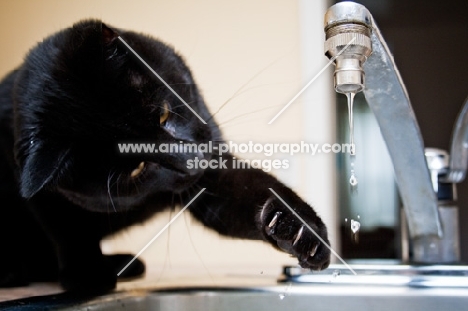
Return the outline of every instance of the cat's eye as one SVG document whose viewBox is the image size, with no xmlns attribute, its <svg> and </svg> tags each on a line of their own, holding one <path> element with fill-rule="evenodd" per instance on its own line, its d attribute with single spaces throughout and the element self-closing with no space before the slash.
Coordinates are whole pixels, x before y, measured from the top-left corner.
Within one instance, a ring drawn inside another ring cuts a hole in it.
<svg viewBox="0 0 468 311">
<path fill-rule="evenodd" d="M 160 124 L 164 124 L 166 122 L 170 115 L 170 109 L 168 101 L 164 100 L 162 103 L 162 105 L 160 115 Z"/>
<path fill-rule="evenodd" d="M 130 175 L 132 179 L 133 178 L 134 178 L 141 174 L 141 173 L 143 170 L 145 166 L 145 163 L 143 162 L 141 162 L 136 169 L 133 170 Z"/>
</svg>

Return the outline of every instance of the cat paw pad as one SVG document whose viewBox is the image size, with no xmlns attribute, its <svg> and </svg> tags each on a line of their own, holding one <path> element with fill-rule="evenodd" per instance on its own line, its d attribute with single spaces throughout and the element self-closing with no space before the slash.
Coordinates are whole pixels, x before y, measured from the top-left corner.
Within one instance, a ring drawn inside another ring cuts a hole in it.
<svg viewBox="0 0 468 311">
<path fill-rule="evenodd" d="M 330 252 L 326 228 L 322 221 L 315 213 L 312 208 L 302 201 L 296 202 L 293 206 L 295 212 L 299 215 L 302 220 L 297 217 L 291 210 L 276 198 L 272 197 L 267 200 L 263 206 L 260 216 L 262 227 L 267 240 L 278 248 L 298 258 L 300 265 L 304 268 L 309 268 L 313 270 L 321 270 L 327 268 L 330 262 Z M 302 223 L 303 219 L 307 224 Z"/>
</svg>

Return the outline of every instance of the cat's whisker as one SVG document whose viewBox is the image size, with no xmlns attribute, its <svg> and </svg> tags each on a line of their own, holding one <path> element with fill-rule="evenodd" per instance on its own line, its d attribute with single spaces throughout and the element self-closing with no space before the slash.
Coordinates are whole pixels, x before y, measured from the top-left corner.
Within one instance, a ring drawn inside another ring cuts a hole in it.
<svg viewBox="0 0 468 311">
<path fill-rule="evenodd" d="M 282 58 L 284 56 L 281 56 L 276 59 L 263 68 L 254 75 L 237 89 L 237 91 L 219 107 L 215 112 L 211 114 L 210 118 L 208 118 L 207 122 L 214 118 L 222 109 L 226 107 L 227 104 L 231 102 L 234 98 L 238 96 L 244 92 L 252 88 L 244 89 L 247 86 L 253 81 L 261 74 L 271 67 L 272 66 Z"/>
<path fill-rule="evenodd" d="M 127 184 L 126 182 L 127 189 L 131 187 L 131 186 L 135 188 L 137 193 L 139 194 L 140 192 L 140 182 L 137 181 L 140 179 L 136 178 L 130 178 L 132 179 L 127 179 Z M 140 176 L 140 177 L 144 176 L 145 172 L 142 172 Z"/>
<path fill-rule="evenodd" d="M 189 120 L 188 118 L 180 114 L 175 112 L 174 109 L 179 108 L 177 107 L 181 107 L 182 106 L 177 106 L 175 107 L 169 106 L 168 111 L 169 111 L 171 115 L 176 115 L 185 120 Z M 163 108 L 162 106 L 161 108 Z M 185 108 L 185 105 L 184 106 Z"/>
<path fill-rule="evenodd" d="M 179 196 L 180 205 L 184 205 L 183 198 L 182 199 L 182 195 L 180 192 L 178 196 Z M 175 210 L 175 204 L 173 207 L 173 210 Z M 189 190 L 186 191 L 189 192 Z"/>
<path fill-rule="evenodd" d="M 188 121 L 189 119 L 182 115 L 173 111 L 174 110 L 169 109 L 169 110 L 172 115 L 176 115 L 183 119 Z"/>
<path fill-rule="evenodd" d="M 264 108 L 252 111 L 248 111 L 248 112 L 236 115 L 232 117 L 231 118 L 220 122 L 219 125 L 221 126 L 240 118 L 247 116 L 251 116 L 251 115 L 267 111 L 267 110 L 271 110 L 276 109 L 282 105 L 274 105 L 276 106 L 272 106 L 264 107 Z"/>
<path fill-rule="evenodd" d="M 114 210 L 114 212 L 117 212 L 116 209 L 112 196 L 111 191 L 110 182 L 115 173 L 116 172 L 109 172 L 108 178 L 107 181 L 107 190 L 110 201 L 112 206 Z"/>
<path fill-rule="evenodd" d="M 175 106 L 171 106 L 172 109 L 177 109 L 181 107 L 187 107 L 183 104 Z"/>
<path fill-rule="evenodd" d="M 175 203 L 175 199 L 174 201 L 175 195 L 176 194 L 172 193 L 171 204 L 171 205 L 174 209 Z"/>
<path fill-rule="evenodd" d="M 123 184 L 122 185 L 124 184 L 122 183 L 120 181 L 121 176 L 122 178 L 122 173 L 119 173 L 115 182 L 116 186 L 116 195 L 117 197 L 120 196 L 119 185 Z"/>
<path fill-rule="evenodd" d="M 196 255 L 197 256 L 206 272 L 212 281 L 212 282 L 215 286 L 215 282 L 213 276 L 204 261 L 201 255 L 198 251 L 191 234 L 190 233 L 190 228 L 187 217 L 188 218 L 190 219 L 190 215 L 185 215 L 184 219 L 186 226 L 188 232 L 189 232 L 188 236 L 193 249 Z M 196 190 L 197 194 L 202 188 L 200 185 L 194 184 L 194 185 L 189 188 L 195 190 Z M 189 190 L 186 191 L 189 192 Z"/>
</svg>

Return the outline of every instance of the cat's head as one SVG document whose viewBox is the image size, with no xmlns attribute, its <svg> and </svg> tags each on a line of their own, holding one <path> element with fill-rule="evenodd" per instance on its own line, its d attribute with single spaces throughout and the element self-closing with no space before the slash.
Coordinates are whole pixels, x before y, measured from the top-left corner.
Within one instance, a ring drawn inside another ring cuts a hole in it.
<svg viewBox="0 0 468 311">
<path fill-rule="evenodd" d="M 29 53 L 19 75 L 18 84 L 16 88 L 15 127 L 16 144 L 15 149 L 20 175 L 20 190 L 23 197 L 29 198 L 41 191 L 58 191 L 76 203 L 92 210 L 107 210 L 110 202 L 117 208 L 126 209 L 138 204 L 148 196 L 158 192 L 180 192 L 186 190 L 203 174 L 202 170 L 188 168 L 187 160 L 208 156 L 198 153 L 181 153 L 177 152 L 124 154 L 118 147 L 118 143 L 146 143 L 158 145 L 184 142 L 203 143 L 219 138 L 219 132 L 205 105 L 188 67 L 172 48 L 157 40 L 137 33 L 113 29 L 96 20 L 81 22 L 46 39 Z"/>
</svg>

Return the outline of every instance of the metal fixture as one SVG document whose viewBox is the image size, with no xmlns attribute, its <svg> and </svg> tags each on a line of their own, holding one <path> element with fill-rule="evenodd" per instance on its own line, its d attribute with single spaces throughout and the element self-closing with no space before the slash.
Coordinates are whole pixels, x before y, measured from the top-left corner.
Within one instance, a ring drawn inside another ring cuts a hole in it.
<svg viewBox="0 0 468 311">
<path fill-rule="evenodd" d="M 457 118 L 453 131 L 451 142 L 449 169 L 446 175 L 445 180 L 446 182 L 459 183 L 465 179 L 467 170 L 468 160 L 468 96 Z"/>
<path fill-rule="evenodd" d="M 433 148 L 426 148 L 425 152 L 428 168 L 430 172 L 433 188 L 438 200 L 438 212 L 443 232 L 443 236 L 441 238 L 430 236 L 419 239 L 412 245 L 413 253 L 415 258 L 424 258 L 426 263 L 437 263 L 441 262 L 448 263 L 457 263 L 460 259 L 460 246 L 458 207 L 456 203 L 457 199 L 455 183 L 445 181 L 446 177 L 449 172 L 449 154 L 444 150 Z"/>
<path fill-rule="evenodd" d="M 403 203 L 412 245 L 423 245 L 424 249 L 433 247 L 432 241 L 443 236 L 438 210 L 438 202 L 432 186 L 431 180 L 425 157 L 423 140 L 406 90 L 392 56 L 372 16 L 364 6 L 353 2 L 340 2 L 327 9 L 324 25 L 326 34 L 325 53 L 328 57 L 332 57 L 345 48 L 347 44 L 352 43 L 335 60 L 336 68 L 334 81 L 337 92 L 354 92 L 362 90 L 370 107 L 376 118 L 394 166 L 395 177 Z M 415 252 L 412 259 L 417 262 L 428 262 L 428 258 L 422 256 L 425 252 Z M 429 262 L 444 262 L 443 258 L 431 258 Z M 364 37 L 369 37 L 371 42 L 370 48 L 365 42 Z"/>
<path fill-rule="evenodd" d="M 330 59 L 335 58 L 334 84 L 336 92 L 343 93 L 356 93 L 363 90 L 365 83 L 365 73 L 362 66 L 372 51 L 371 40 L 370 38 L 372 29 L 372 18 L 370 14 L 364 6 L 357 6 L 352 3 L 344 3 L 341 5 L 330 8 L 325 15 L 325 32 L 326 36 L 325 47 L 325 53 Z"/>
</svg>

